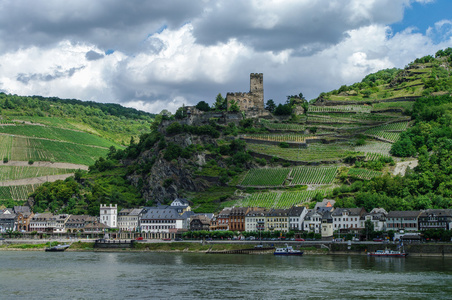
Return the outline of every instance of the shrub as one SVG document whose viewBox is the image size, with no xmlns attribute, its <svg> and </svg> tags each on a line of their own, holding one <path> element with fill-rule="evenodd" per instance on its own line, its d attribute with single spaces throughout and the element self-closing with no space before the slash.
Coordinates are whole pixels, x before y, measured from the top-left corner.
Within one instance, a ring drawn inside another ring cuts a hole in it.
<svg viewBox="0 0 452 300">
<path fill-rule="evenodd" d="M 286 142 L 280 142 L 279 145 L 279 147 L 284 148 L 289 148 L 289 144 Z"/>
<path fill-rule="evenodd" d="M 3 163 L 8 163 L 9 160 L 8 157 L 4 157 L 3 159 Z"/>
<path fill-rule="evenodd" d="M 34 163 L 34 161 L 33 160 L 29 160 L 28 163 L 29 165 L 33 165 Z"/>
</svg>

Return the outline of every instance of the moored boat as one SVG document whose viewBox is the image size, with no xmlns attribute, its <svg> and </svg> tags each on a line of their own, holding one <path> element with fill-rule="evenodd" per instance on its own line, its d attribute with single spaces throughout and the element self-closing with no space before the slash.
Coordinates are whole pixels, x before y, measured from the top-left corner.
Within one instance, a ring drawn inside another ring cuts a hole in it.
<svg viewBox="0 0 452 300">
<path fill-rule="evenodd" d="M 384 250 L 377 250 L 374 252 L 368 252 L 367 254 L 368 256 L 385 257 L 406 257 L 408 254 L 405 252 L 392 250 L 386 249 Z"/>
<path fill-rule="evenodd" d="M 66 244 L 64 245 L 60 245 L 61 244 L 51 247 L 46 248 L 45 251 L 50 252 L 60 252 L 64 251 L 71 246 Z"/>
<path fill-rule="evenodd" d="M 276 248 L 274 252 L 274 255 L 289 256 L 299 256 L 303 255 L 303 251 L 293 249 L 293 247 L 286 244 L 286 247 L 282 248 Z"/>
</svg>

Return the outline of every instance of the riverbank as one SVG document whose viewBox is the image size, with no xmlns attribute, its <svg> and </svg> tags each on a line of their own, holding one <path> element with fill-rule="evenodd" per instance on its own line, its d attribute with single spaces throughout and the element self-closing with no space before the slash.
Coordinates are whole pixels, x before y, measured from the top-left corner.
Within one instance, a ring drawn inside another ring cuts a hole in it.
<svg viewBox="0 0 452 300">
<path fill-rule="evenodd" d="M 108 248 L 95 248 L 95 243 L 91 241 L 79 241 L 72 242 L 70 247 L 65 251 L 70 252 L 149 252 L 202 253 L 241 250 L 254 248 L 254 244 L 234 243 L 216 243 L 215 241 L 201 242 L 186 241 L 182 242 L 135 242 L 131 248 L 122 247 Z M 348 245 L 347 243 L 323 244 L 317 244 L 297 243 L 291 245 L 296 249 L 303 251 L 305 255 L 357 255 L 365 256 L 369 252 L 385 249 L 386 248 L 396 250 L 397 245 L 391 244 L 359 244 L 359 243 Z M 409 256 L 422 257 L 452 257 L 452 243 L 432 243 L 430 244 L 409 244 L 404 247 Z M 46 247 L 50 247 L 48 243 L 30 244 L 7 243 L 0 246 L 0 251 L 44 251 Z M 278 244 L 264 244 L 263 247 L 278 247 L 284 245 Z M 264 253 L 255 253 L 258 254 L 271 254 L 272 250 Z"/>
</svg>

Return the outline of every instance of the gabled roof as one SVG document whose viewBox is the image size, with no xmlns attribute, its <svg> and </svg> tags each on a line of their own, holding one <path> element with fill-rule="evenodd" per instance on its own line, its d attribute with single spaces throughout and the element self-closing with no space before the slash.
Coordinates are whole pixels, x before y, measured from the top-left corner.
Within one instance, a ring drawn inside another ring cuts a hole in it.
<svg viewBox="0 0 452 300">
<path fill-rule="evenodd" d="M 439 216 L 448 216 L 452 217 L 452 209 L 428 209 L 424 211 L 419 215 L 422 216 L 424 216 L 423 217 L 432 215 Z"/>
<path fill-rule="evenodd" d="M 422 213 L 419 211 L 390 211 L 387 216 L 387 218 L 416 218 Z"/>
<path fill-rule="evenodd" d="M 179 214 L 175 208 L 175 207 L 166 206 L 165 208 L 161 207 L 147 207 L 147 212 L 143 214 L 142 219 L 159 219 L 163 220 L 174 219 L 183 219 Z"/>
<path fill-rule="evenodd" d="M 26 213 L 30 214 L 31 213 L 30 208 L 31 207 L 25 206 L 14 206 L 14 208 L 13 209 L 16 214 L 20 213 L 24 214 Z"/>
<path fill-rule="evenodd" d="M 289 210 L 287 209 L 273 209 L 266 215 L 269 217 L 273 217 L 278 216 L 287 217 Z"/>
<path fill-rule="evenodd" d="M 365 212 L 366 211 L 362 208 L 336 208 L 332 214 L 332 216 L 341 216 L 346 213 L 348 213 L 349 216 L 360 216 L 364 214 Z"/>
<path fill-rule="evenodd" d="M 298 206 L 294 206 L 290 208 L 289 211 L 288 215 L 293 217 L 297 217 L 301 216 L 301 215 L 306 209 L 306 208 L 302 206 L 296 207 Z"/>
</svg>

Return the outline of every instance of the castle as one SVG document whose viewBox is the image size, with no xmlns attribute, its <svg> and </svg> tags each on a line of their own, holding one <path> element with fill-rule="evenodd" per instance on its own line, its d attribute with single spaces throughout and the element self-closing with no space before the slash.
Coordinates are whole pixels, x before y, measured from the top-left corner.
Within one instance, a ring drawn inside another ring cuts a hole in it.
<svg viewBox="0 0 452 300">
<path fill-rule="evenodd" d="M 257 116 L 261 116 L 267 113 L 264 109 L 264 100 L 263 77 L 263 73 L 250 73 L 250 93 L 227 93 L 226 98 L 228 109 L 229 110 L 233 100 L 239 106 L 240 110 L 246 113 L 250 117 Z"/>
</svg>

